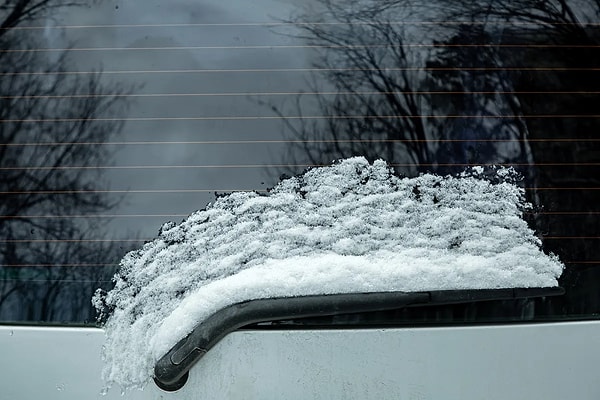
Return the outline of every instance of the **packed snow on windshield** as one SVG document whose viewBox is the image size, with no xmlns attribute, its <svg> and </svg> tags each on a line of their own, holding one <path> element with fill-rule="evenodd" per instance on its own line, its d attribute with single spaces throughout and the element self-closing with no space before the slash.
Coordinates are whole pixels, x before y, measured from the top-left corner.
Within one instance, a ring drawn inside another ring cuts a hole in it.
<svg viewBox="0 0 600 400">
<path fill-rule="evenodd" d="M 111 310 L 105 325 L 106 336 L 103 378 L 108 386 L 118 384 L 125 388 L 142 387 L 152 378 L 154 363 L 199 323 L 223 307 L 247 300 L 320 294 L 527 287 L 554 287 L 564 267 L 556 256 L 545 254 L 538 239 L 521 216 L 529 206 L 524 199 L 524 190 L 516 185 L 513 170 L 493 169 L 494 180 L 484 176 L 484 168 L 478 167 L 457 176 L 422 175 L 414 178 L 396 176 L 386 162 L 379 160 L 371 164 L 362 156 L 338 161 L 330 166 L 310 169 L 302 175 L 283 180 L 265 195 L 254 192 L 237 192 L 219 198 L 203 210 L 195 212 L 180 224 L 170 222 L 163 225 L 157 238 L 122 259 L 113 290 L 107 293 L 97 293 L 93 300 L 98 309 Z"/>
</svg>

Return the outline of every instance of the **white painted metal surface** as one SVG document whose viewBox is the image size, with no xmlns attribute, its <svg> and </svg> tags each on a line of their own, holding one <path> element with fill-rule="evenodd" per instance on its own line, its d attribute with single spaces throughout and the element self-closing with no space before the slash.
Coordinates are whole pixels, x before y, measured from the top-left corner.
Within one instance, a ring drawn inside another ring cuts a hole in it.
<svg viewBox="0 0 600 400">
<path fill-rule="evenodd" d="M 103 330 L 91 328 L 44 328 L 12 326 L 0 326 L 0 399 L 5 400 L 98 399 L 122 399 L 119 388 L 112 388 L 106 395 L 102 396 L 102 382 L 100 376 L 102 366 L 101 349 L 104 339 Z M 141 399 L 149 398 L 147 393 L 133 392 L 126 398 Z"/>
<path fill-rule="evenodd" d="M 143 392 L 135 391 L 121 397 L 119 389 L 113 388 L 106 397 L 101 396 L 100 359 L 103 331 L 90 328 L 66 328 L 0 327 L 0 377 L 1 399 L 156 399 L 407 399 L 414 400 L 437 399 L 512 399 L 600 399 L 600 391 L 597 364 L 600 359 L 600 321 L 586 322 L 465 327 L 407 328 L 357 330 L 242 331 L 231 334 L 214 348 L 192 369 L 188 383 L 182 390 L 174 393 L 161 392 L 152 383 Z"/>
</svg>

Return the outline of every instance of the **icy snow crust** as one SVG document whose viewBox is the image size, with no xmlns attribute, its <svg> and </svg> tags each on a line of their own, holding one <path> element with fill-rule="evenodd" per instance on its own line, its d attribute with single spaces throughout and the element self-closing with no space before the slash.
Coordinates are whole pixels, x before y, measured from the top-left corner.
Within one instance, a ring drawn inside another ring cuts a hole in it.
<svg viewBox="0 0 600 400">
<path fill-rule="evenodd" d="M 540 242 L 521 217 L 526 206 L 522 190 L 505 178 L 512 174 L 504 168 L 495 172 L 500 184 L 482 178 L 482 167 L 452 178 L 428 174 L 413 178 L 396 177 L 381 159 L 371 165 L 363 158 L 350 158 L 327 167 L 313 169 L 300 176 L 284 180 L 265 196 L 252 192 L 240 192 L 221 197 L 204 210 L 195 212 L 180 224 L 168 223 L 161 228 L 158 238 L 123 258 L 114 289 L 105 297 L 98 294 L 94 300 L 99 307 L 102 302 L 113 310 L 105 326 L 106 334 L 104 379 L 109 386 L 115 383 L 127 388 L 144 386 L 152 376 L 154 363 L 200 322 L 221 308 L 245 300 L 302 295 L 365 292 L 556 286 L 563 267 L 558 259 L 541 251 Z"/>
</svg>

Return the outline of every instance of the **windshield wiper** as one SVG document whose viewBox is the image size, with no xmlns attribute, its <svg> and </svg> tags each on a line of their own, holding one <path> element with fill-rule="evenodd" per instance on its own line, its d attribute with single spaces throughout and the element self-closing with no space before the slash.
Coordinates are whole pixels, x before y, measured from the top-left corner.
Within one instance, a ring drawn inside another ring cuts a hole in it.
<svg viewBox="0 0 600 400">
<path fill-rule="evenodd" d="M 414 306 L 458 304 L 497 300 L 505 300 L 562 295 L 565 290 L 559 287 L 550 288 L 524 288 L 432 291 L 416 292 L 388 292 L 320 295 L 253 300 L 231 305 L 218 311 L 196 326 L 192 332 L 178 343 L 156 363 L 154 371 L 154 382 L 164 391 L 175 391 L 184 386 L 187 381 L 190 368 L 226 335 L 242 327 L 256 323 L 345 314 L 391 310 Z"/>
</svg>

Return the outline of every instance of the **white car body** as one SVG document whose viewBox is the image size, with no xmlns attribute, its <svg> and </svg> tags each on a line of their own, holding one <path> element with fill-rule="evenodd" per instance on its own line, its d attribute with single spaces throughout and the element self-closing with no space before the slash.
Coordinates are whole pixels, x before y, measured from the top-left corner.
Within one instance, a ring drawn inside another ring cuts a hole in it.
<svg viewBox="0 0 600 400">
<path fill-rule="evenodd" d="M 192 368 L 187 384 L 177 392 L 164 392 L 151 383 L 142 391 L 127 391 L 122 398 L 121 389 L 114 387 L 103 395 L 101 349 L 104 339 L 103 330 L 95 328 L 68 328 L 0 326 L 0 345 L 3 354 L 0 363 L 1 398 L 13 400 L 38 399 L 199 399 L 433 399 L 528 399 L 561 400 L 571 398 L 582 400 L 600 398 L 600 382 L 597 378 L 596 362 L 600 357 L 600 321 L 581 322 L 372 329 L 278 330 L 241 330 L 228 335 Z"/>
</svg>

